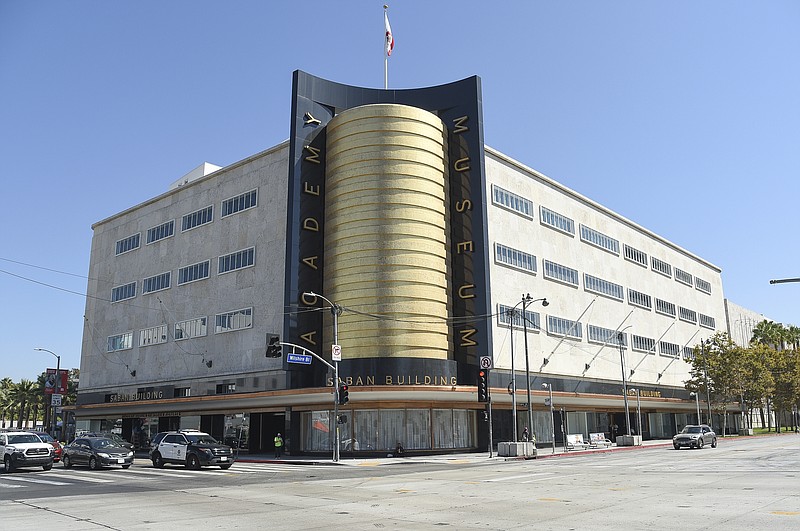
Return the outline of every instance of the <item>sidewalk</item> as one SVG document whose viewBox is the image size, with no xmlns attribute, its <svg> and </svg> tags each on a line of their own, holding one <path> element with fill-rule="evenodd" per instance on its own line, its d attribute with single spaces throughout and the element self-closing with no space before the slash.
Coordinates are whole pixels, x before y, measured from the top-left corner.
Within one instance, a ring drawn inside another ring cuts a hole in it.
<svg viewBox="0 0 800 531">
<path fill-rule="evenodd" d="M 489 458 L 488 452 L 474 452 L 468 453 L 397 457 L 362 458 L 358 457 L 343 457 L 337 462 L 333 462 L 330 457 L 294 456 L 285 456 L 277 459 L 267 454 L 245 454 L 238 457 L 236 461 L 246 463 L 277 463 L 297 465 L 367 466 L 376 466 L 395 465 L 407 463 L 445 463 L 450 464 L 485 463 L 523 460 L 531 458 L 519 457 L 499 457 L 496 452 L 492 453 L 493 457 Z M 549 446 L 537 448 L 537 459 L 560 457 L 583 456 L 590 454 L 672 447 L 672 440 L 644 440 L 640 446 L 626 446 L 620 447 L 613 445 L 607 448 L 597 448 L 566 451 L 563 445 L 555 447 L 555 451 Z"/>
</svg>

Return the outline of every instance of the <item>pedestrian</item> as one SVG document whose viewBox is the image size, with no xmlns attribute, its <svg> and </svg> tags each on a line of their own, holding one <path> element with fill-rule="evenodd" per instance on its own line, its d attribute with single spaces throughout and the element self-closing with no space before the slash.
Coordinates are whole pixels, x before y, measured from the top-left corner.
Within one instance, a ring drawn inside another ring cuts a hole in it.
<svg viewBox="0 0 800 531">
<path fill-rule="evenodd" d="M 529 438 L 528 426 L 525 426 L 523 431 L 522 434 L 522 440 L 525 442 L 527 442 Z"/>
<path fill-rule="evenodd" d="M 276 458 L 280 458 L 281 456 L 283 444 L 284 442 L 281 433 L 276 433 L 278 434 L 274 437 L 275 457 Z"/>
</svg>

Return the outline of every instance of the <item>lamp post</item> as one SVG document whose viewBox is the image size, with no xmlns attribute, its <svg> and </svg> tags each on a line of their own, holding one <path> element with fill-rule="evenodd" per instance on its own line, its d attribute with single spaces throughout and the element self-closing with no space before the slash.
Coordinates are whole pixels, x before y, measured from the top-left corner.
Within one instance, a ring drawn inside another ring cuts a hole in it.
<svg viewBox="0 0 800 531">
<path fill-rule="evenodd" d="M 701 424 L 700 414 L 699 399 L 699 394 L 696 392 L 691 392 L 689 397 L 694 397 L 696 401 L 696 406 L 697 424 Z"/>
<path fill-rule="evenodd" d="M 541 301 L 543 307 L 547 307 L 549 303 L 546 298 L 533 299 L 529 293 L 522 296 L 522 314 L 524 338 L 525 358 L 526 381 L 528 410 L 528 425 L 529 433 L 533 434 L 533 419 L 532 414 L 531 391 L 530 368 L 528 351 L 527 328 L 527 324 L 528 320 L 526 314 L 527 305 L 532 303 Z M 512 329 L 513 327 L 513 319 L 512 321 Z"/>
<path fill-rule="evenodd" d="M 552 453 L 555 454 L 555 437 L 554 416 L 553 403 L 552 392 L 552 388 L 551 384 L 547 383 L 543 383 L 542 388 L 548 389 L 549 393 L 549 405 L 551 421 L 551 429 L 552 449 Z"/>
<path fill-rule="evenodd" d="M 334 417 L 333 419 L 335 427 L 335 441 L 333 449 L 333 461 L 338 463 L 340 456 L 340 444 L 339 421 L 338 411 L 339 399 L 339 378 L 338 361 L 333 360 L 334 372 Z M 322 295 L 311 292 L 306 292 L 303 294 L 313 297 L 319 297 L 330 305 L 330 309 L 333 317 L 334 335 L 333 344 L 338 345 L 338 317 L 343 313 L 343 308 L 339 305 L 331 301 Z"/>
<path fill-rule="evenodd" d="M 636 389 L 630 389 L 636 392 L 637 404 L 637 434 L 641 438 L 642 434 L 641 419 L 640 394 L 640 391 L 637 387 Z"/>
<path fill-rule="evenodd" d="M 629 437 L 631 434 L 629 418 L 629 409 L 627 393 L 627 383 L 625 369 L 623 343 L 623 334 L 620 330 L 617 335 L 621 363 L 624 405 L 625 411 L 626 432 Z"/>
<path fill-rule="evenodd" d="M 42 351 L 47 352 L 51 354 L 56 357 L 57 361 L 56 378 L 56 386 L 53 392 L 58 391 L 60 395 L 61 386 L 60 367 L 60 356 L 50 350 L 43 348 L 34 348 L 35 351 Z M 51 429 L 50 433 L 55 439 L 56 423 L 56 417 L 55 406 L 52 406 L 52 402 L 53 398 L 51 393 L 49 400 L 50 400 L 51 416 Z"/>
<path fill-rule="evenodd" d="M 706 390 L 707 403 L 708 411 L 708 425 L 713 429 L 713 425 L 712 412 L 710 398 L 710 389 L 708 379 L 707 363 L 707 359 L 705 353 L 704 345 L 708 345 L 710 352 L 710 347 L 712 342 L 710 338 L 704 341 L 701 341 L 701 354 L 703 358 L 704 372 L 704 378 Z"/>
</svg>

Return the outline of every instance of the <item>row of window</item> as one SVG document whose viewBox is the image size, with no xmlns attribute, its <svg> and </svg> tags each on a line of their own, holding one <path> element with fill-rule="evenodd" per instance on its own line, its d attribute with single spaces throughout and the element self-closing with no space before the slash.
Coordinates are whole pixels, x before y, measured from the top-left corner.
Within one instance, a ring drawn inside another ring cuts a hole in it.
<svg viewBox="0 0 800 531">
<path fill-rule="evenodd" d="M 655 312 L 675 318 L 677 317 L 684 321 L 694 323 L 710 329 L 715 329 L 715 321 L 713 317 L 698 313 L 693 310 L 681 307 L 676 312 L 676 305 L 670 302 L 655 298 Z M 496 243 L 495 248 L 495 259 L 497 263 L 508 265 L 521 270 L 536 273 L 536 256 Z M 625 301 L 625 288 L 621 285 L 584 272 L 584 289 L 589 292 L 605 296 L 621 302 Z M 544 278 L 579 287 L 579 272 L 572 268 L 544 259 L 542 259 Z M 653 300 L 650 295 L 628 288 L 628 304 L 649 310 L 653 310 Z"/>
<path fill-rule="evenodd" d="M 255 189 L 222 201 L 221 206 L 222 211 L 221 216 L 223 218 L 257 206 L 258 190 Z M 213 222 L 215 206 L 211 205 L 185 215 L 181 218 L 181 231 L 185 231 Z M 175 232 L 175 220 L 171 220 L 146 230 L 146 244 L 150 244 L 172 236 Z M 140 232 L 117 241 L 115 247 L 115 254 L 119 255 L 140 248 Z"/>
<path fill-rule="evenodd" d="M 218 334 L 238 330 L 252 328 L 253 322 L 252 307 L 216 314 L 214 318 L 214 333 Z M 192 319 L 175 323 L 173 336 L 175 341 L 206 336 L 208 332 L 207 317 L 203 316 Z M 138 346 L 142 347 L 164 343 L 168 342 L 168 324 L 162 324 L 140 330 L 138 336 Z M 134 332 L 130 331 L 124 333 L 108 336 L 107 351 L 112 352 L 133 348 Z"/>
<path fill-rule="evenodd" d="M 493 202 L 529 219 L 533 219 L 533 206 L 532 202 L 493 184 L 492 189 Z M 647 253 L 623 243 L 623 257 L 627 260 L 666 276 L 673 279 L 673 267 L 667 262 L 651 256 L 649 263 Z M 590 227 L 580 224 L 580 239 L 584 242 L 600 248 L 617 256 L 620 256 L 620 241 Z M 572 236 L 575 236 L 575 223 L 573 219 L 540 205 L 539 211 L 541 224 Z M 711 294 L 711 284 L 707 281 L 692 275 L 676 267 L 674 277 L 676 281 L 696 289 L 707 294 Z"/>
<path fill-rule="evenodd" d="M 513 312 L 513 327 L 521 329 L 525 327 L 537 333 L 540 329 L 540 313 L 525 310 L 525 322 L 523 322 L 522 310 L 512 310 L 511 306 L 498 304 L 498 324 L 504 326 L 510 326 Z M 547 332 L 552 335 L 560 337 L 582 340 L 583 336 L 582 323 L 548 314 L 547 319 Z M 627 334 L 595 325 L 587 324 L 587 338 L 589 342 L 617 347 L 621 345 L 626 349 L 628 345 L 628 338 Z M 678 357 L 683 350 L 684 359 L 691 359 L 694 354 L 690 347 L 680 347 L 680 345 L 664 341 L 658 341 L 659 353 L 664 356 L 673 357 Z M 643 336 L 631 334 L 631 350 L 655 354 L 656 340 Z"/>
<path fill-rule="evenodd" d="M 217 274 L 222 274 L 249 267 L 254 266 L 255 262 L 255 248 L 251 247 L 218 257 L 218 265 Z M 210 277 L 210 260 L 201 262 L 183 267 L 178 269 L 178 286 Z M 145 294 L 171 288 L 172 271 L 169 271 L 143 279 L 141 293 Z M 136 281 L 112 288 L 111 302 L 118 302 L 136 297 L 137 282 Z"/>
</svg>

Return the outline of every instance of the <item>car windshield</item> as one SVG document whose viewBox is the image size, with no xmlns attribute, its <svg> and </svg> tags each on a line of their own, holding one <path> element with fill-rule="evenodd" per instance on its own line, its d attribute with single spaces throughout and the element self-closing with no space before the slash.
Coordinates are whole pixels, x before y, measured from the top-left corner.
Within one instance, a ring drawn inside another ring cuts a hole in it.
<svg viewBox="0 0 800 531">
<path fill-rule="evenodd" d="M 99 449 L 109 448 L 118 446 L 113 440 L 106 438 L 99 438 L 91 440 L 90 444 L 91 444 L 92 448 Z"/>
<path fill-rule="evenodd" d="M 701 427 L 697 426 L 686 426 L 682 431 L 682 433 L 697 434 L 701 433 L 702 431 Z"/>
<path fill-rule="evenodd" d="M 42 433 L 44 434 L 38 434 L 39 438 L 44 442 L 52 443 L 55 442 L 52 436 L 48 435 L 50 434 Z"/>
<path fill-rule="evenodd" d="M 20 434 L 18 435 L 13 435 L 9 436 L 9 444 L 37 443 L 41 443 L 41 440 L 36 435 L 32 434 Z"/>
<path fill-rule="evenodd" d="M 204 434 L 202 435 L 187 435 L 187 437 L 191 443 L 196 444 L 200 443 L 201 444 L 217 444 L 217 441 L 212 437 L 208 435 Z"/>
</svg>

